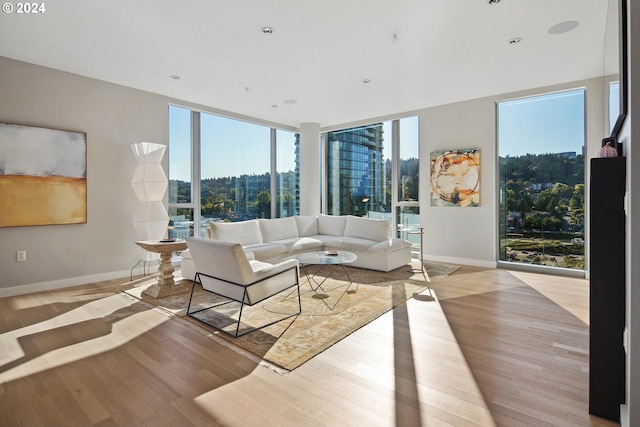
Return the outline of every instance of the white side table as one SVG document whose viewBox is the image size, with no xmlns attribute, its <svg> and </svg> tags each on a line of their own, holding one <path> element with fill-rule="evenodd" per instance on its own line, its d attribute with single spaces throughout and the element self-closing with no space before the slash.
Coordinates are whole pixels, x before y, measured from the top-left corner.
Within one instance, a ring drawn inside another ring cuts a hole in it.
<svg viewBox="0 0 640 427">
<path fill-rule="evenodd" d="M 160 254 L 160 263 L 158 269 L 157 283 L 150 286 L 142 292 L 143 294 L 157 298 L 184 292 L 189 291 L 191 287 L 190 283 L 175 282 L 173 274 L 174 268 L 171 262 L 172 253 L 176 251 L 187 250 L 187 245 L 185 240 L 162 241 L 156 240 L 148 240 L 146 241 L 135 241 L 137 245 L 148 251 Z"/>
<path fill-rule="evenodd" d="M 420 268 L 418 269 L 413 268 L 409 269 L 410 272 L 415 273 L 421 273 L 425 279 L 426 282 L 431 282 L 427 272 L 424 266 L 423 255 L 423 242 L 424 228 L 420 226 L 419 228 L 406 231 L 408 235 L 419 235 L 420 239 L 419 251 L 419 256 Z"/>
</svg>

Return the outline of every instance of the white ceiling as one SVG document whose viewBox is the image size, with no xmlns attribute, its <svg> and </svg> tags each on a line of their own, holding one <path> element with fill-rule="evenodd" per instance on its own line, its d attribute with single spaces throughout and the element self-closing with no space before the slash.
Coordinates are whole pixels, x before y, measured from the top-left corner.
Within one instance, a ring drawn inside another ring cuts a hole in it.
<svg viewBox="0 0 640 427">
<path fill-rule="evenodd" d="M 492 6 L 485 0 L 80 0 L 46 1 L 44 14 L 0 14 L 0 55 L 160 94 L 296 128 L 303 122 L 316 122 L 325 127 L 391 115 L 442 104 L 600 76 L 604 73 L 604 38 L 609 0 L 504 0 Z M 578 21 L 580 26 L 566 34 L 550 35 L 547 29 L 563 21 Z M 261 27 L 273 26 L 273 34 L 264 36 Z M 520 36 L 523 42 L 511 46 L 507 40 Z M 169 76 L 180 75 L 179 81 Z"/>
</svg>

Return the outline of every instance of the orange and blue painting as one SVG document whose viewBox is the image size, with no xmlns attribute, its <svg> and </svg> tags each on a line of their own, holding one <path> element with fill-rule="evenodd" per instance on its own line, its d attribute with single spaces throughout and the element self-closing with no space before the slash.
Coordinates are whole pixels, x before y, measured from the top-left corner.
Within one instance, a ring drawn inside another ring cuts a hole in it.
<svg viewBox="0 0 640 427">
<path fill-rule="evenodd" d="M 430 152 L 430 170 L 431 206 L 444 207 L 448 206 L 465 207 L 476 207 L 480 205 L 480 150 L 476 148 Z"/>
<path fill-rule="evenodd" d="M 59 130 L 5 123 L 0 123 L 0 227 L 64 224 L 87 223 L 87 146 L 86 133 Z"/>
</svg>

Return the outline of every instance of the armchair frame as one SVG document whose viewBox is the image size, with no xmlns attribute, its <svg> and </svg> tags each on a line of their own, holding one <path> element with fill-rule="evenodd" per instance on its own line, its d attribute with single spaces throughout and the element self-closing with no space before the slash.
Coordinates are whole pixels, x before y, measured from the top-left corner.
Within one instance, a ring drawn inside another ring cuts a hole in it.
<svg viewBox="0 0 640 427">
<path fill-rule="evenodd" d="M 300 291 L 300 281 L 297 265 L 283 271 L 261 279 L 246 285 L 237 283 L 224 279 L 203 273 L 197 271 L 192 287 L 187 310 L 187 315 L 197 320 L 236 338 L 274 324 L 291 317 L 298 316 L 302 311 Z M 277 294 L 293 287 L 297 288 L 298 311 L 267 323 L 256 327 L 250 328 L 240 334 L 240 329 L 243 310 L 245 306 L 252 306 L 267 299 L 272 297 Z M 234 302 L 240 303 L 240 309 L 234 333 L 218 327 L 195 316 L 195 314 L 204 311 L 213 309 Z M 289 272 L 296 269 L 296 282 L 274 294 L 265 296 L 265 297 L 255 301 L 251 301 L 248 291 L 250 287 L 255 286 L 272 277 Z M 221 281 L 233 286 L 237 286 L 243 288 L 242 299 L 235 299 L 204 288 L 202 285 L 202 276 Z M 225 301 L 203 308 L 191 311 L 191 306 L 196 285 L 200 285 L 204 291 L 222 297 Z"/>
</svg>

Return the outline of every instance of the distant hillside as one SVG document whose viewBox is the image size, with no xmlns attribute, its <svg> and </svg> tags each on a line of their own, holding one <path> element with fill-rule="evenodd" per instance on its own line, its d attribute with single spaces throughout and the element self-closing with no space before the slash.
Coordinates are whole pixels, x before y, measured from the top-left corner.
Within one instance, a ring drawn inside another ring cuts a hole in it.
<svg viewBox="0 0 640 427">
<path fill-rule="evenodd" d="M 535 183 L 543 184 L 552 183 L 562 183 L 572 187 L 578 184 L 584 183 L 584 158 L 581 154 L 572 158 L 561 154 L 528 154 L 522 156 L 501 158 L 501 163 L 503 166 L 502 171 L 506 183 L 510 181 L 523 183 L 527 185 Z"/>
</svg>

